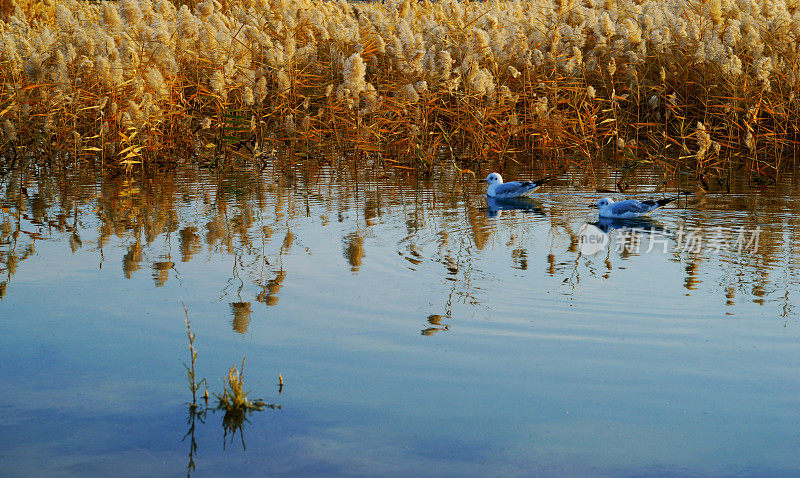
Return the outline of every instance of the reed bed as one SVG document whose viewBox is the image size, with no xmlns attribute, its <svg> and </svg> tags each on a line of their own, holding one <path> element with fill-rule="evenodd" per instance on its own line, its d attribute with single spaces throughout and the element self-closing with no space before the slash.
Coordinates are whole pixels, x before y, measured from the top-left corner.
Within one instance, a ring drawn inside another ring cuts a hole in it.
<svg viewBox="0 0 800 478">
<path fill-rule="evenodd" d="M 310 156 L 333 144 L 339 152 L 374 156 L 392 167 L 428 170 L 444 160 L 464 169 L 484 162 L 533 161 L 549 164 L 612 162 L 631 167 L 643 163 L 662 164 L 666 172 L 689 169 L 704 182 L 711 176 L 721 181 L 739 171 L 773 176 L 794 160 L 797 151 L 800 17 L 797 0 L 550 0 L 473 2 L 388 0 L 383 3 L 297 0 L 122 0 L 118 2 L 0 0 L 4 21 L 0 22 L 0 143 L 6 162 L 23 158 L 72 164 L 91 159 L 112 167 L 197 158 L 259 162 L 270 150 L 290 148 Z"/>
</svg>

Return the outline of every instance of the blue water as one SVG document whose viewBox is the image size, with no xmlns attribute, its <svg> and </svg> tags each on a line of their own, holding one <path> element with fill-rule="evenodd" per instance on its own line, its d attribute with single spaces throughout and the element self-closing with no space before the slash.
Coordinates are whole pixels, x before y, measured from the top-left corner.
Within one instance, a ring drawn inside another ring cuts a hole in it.
<svg viewBox="0 0 800 478">
<path fill-rule="evenodd" d="M 730 194 L 697 195 L 653 214 L 638 252 L 618 251 L 618 242 L 633 232 L 624 226 L 611 230 L 607 246 L 590 255 L 581 243 L 581 227 L 597 219 L 586 206 L 601 196 L 576 172 L 537 192 L 530 208 L 490 212 L 480 185 L 445 172 L 423 182 L 372 169 L 278 167 L 257 171 L 208 172 L 193 169 L 110 179 L 91 172 L 42 176 L 15 174 L 4 179 L 0 239 L 3 291 L 0 307 L 0 390 L 5 406 L 0 418 L 0 476 L 169 476 L 186 474 L 191 443 L 187 420 L 191 396 L 183 364 L 190 359 L 182 302 L 188 310 L 198 352 L 197 373 L 208 380 L 212 407 L 230 366 L 245 361 L 245 383 L 250 395 L 281 407 L 253 413 L 233 437 L 222 428 L 222 412 L 209 409 L 194 422 L 196 476 L 331 475 L 529 476 L 534 475 L 757 475 L 800 472 L 800 328 L 794 308 L 799 292 L 795 241 L 800 203 L 789 183 L 762 189 L 744 188 Z M 741 227 L 748 234 L 760 227 L 758 251 L 675 251 L 677 231 L 716 232 L 730 245 Z M 657 183 L 644 175 L 631 189 L 648 198 Z M 654 236 L 669 250 L 645 252 Z"/>
</svg>

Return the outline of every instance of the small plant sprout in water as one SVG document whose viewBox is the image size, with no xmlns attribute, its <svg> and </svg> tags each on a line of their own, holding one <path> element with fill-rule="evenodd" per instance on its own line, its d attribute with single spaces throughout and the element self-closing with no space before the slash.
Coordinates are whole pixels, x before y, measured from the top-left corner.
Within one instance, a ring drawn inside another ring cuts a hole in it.
<svg viewBox="0 0 800 478">
<path fill-rule="evenodd" d="M 244 369 L 245 359 L 243 358 L 241 370 L 237 370 L 235 365 L 230 367 L 227 380 L 223 380 L 224 391 L 222 395 L 218 395 L 218 408 L 228 411 L 239 410 L 247 410 L 255 408 L 247 397 L 248 392 L 244 392 Z"/>
<path fill-rule="evenodd" d="M 269 404 L 260 399 L 252 401 L 246 397 L 250 392 L 244 392 L 244 372 L 245 358 L 243 358 L 241 369 L 237 370 L 235 365 L 230 367 L 227 379 L 223 380 L 224 391 L 222 395 L 217 395 L 218 403 L 218 409 L 222 409 L 227 412 L 236 411 L 260 411 L 266 408 L 280 408 L 280 406 Z M 282 386 L 282 378 L 279 373 L 280 386 Z"/>
<path fill-rule="evenodd" d="M 243 425 L 247 421 L 247 416 L 254 411 L 261 411 L 266 408 L 280 409 L 282 405 L 269 404 L 260 399 L 252 401 L 247 398 L 249 392 L 244 392 L 244 373 L 245 357 L 243 357 L 241 368 L 237 370 L 235 365 L 231 366 L 227 378 L 223 380 L 224 393 L 217 396 L 218 404 L 216 408 L 225 412 L 223 419 L 224 439 L 224 444 L 230 431 L 232 439 L 238 431 L 244 448 L 246 448 L 243 436 Z"/>
</svg>

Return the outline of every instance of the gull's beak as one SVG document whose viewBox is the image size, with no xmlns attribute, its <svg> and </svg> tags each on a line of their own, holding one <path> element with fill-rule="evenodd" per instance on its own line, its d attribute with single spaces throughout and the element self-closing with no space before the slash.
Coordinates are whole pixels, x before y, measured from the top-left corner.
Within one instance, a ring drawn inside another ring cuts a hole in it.
<svg viewBox="0 0 800 478">
<path fill-rule="evenodd" d="M 595 204 L 591 204 L 587 206 L 587 207 L 591 208 L 595 208 L 600 209 L 598 208 L 600 207 Z"/>
<path fill-rule="evenodd" d="M 476 181 L 479 183 L 486 183 L 488 182 L 487 179 L 481 179 Z"/>
</svg>

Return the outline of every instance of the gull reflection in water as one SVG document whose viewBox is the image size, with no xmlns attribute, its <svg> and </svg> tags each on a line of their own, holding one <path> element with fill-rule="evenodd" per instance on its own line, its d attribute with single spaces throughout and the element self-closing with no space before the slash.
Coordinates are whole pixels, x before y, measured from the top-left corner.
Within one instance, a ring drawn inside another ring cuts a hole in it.
<svg viewBox="0 0 800 478">
<path fill-rule="evenodd" d="M 665 233 L 670 232 L 661 225 L 661 224 L 649 217 L 639 217 L 641 218 L 627 219 L 599 218 L 597 221 L 589 223 L 602 231 L 606 234 L 615 229 L 627 229 L 641 232 L 660 233 Z"/>
<path fill-rule="evenodd" d="M 541 216 L 545 216 L 545 213 L 539 203 L 532 199 L 526 197 L 501 199 L 499 198 L 487 197 L 487 206 L 485 210 L 488 217 L 493 218 L 499 216 L 503 210 L 520 210 L 526 213 L 532 213 Z"/>
</svg>

